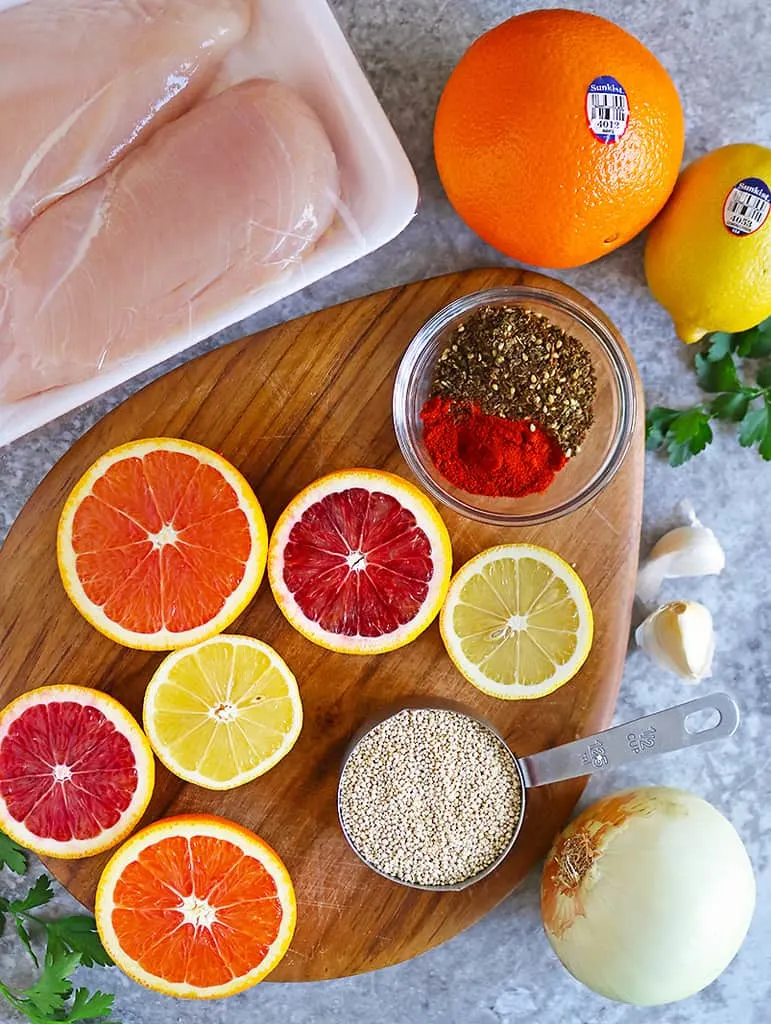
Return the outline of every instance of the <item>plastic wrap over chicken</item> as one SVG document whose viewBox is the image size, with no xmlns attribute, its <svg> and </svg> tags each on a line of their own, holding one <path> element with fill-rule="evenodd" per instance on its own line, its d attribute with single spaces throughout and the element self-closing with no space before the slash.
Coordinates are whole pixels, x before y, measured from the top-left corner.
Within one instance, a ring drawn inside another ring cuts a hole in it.
<svg viewBox="0 0 771 1024">
<path fill-rule="evenodd" d="M 252 8 L 248 0 L 28 0 L 0 13 L 0 242 L 23 230 L 33 217 L 57 199 L 97 177 L 150 134 L 189 108 L 211 83 L 226 52 L 244 37 L 250 25 Z"/>
<path fill-rule="evenodd" d="M 136 65 L 133 88 L 145 91 L 140 102 L 130 103 L 132 89 L 117 86 L 107 73 L 101 86 L 94 68 L 90 94 L 112 95 L 113 105 L 103 106 L 90 127 L 69 131 L 85 113 L 72 99 L 44 111 L 27 134 L 28 157 L 22 160 L 17 142 L 7 167 L 0 138 L 0 207 L 5 217 L 5 238 L 0 251 L 0 401 L 10 401 L 93 376 L 106 368 L 177 339 L 181 347 L 201 336 L 200 326 L 214 320 L 295 266 L 331 225 L 339 204 L 339 175 L 334 151 L 319 118 L 299 96 L 279 82 L 253 78 L 202 100 L 200 90 L 212 75 L 227 39 L 237 39 L 251 8 L 220 0 L 154 2 L 150 0 L 83 0 L 70 6 L 94 15 L 96 6 L 114 11 L 117 20 L 143 16 L 146 31 L 154 30 L 154 57 Z M 0 14 L 0 20 L 33 8 L 69 8 L 68 0 L 33 0 Z M 169 98 L 169 68 L 186 68 L 179 92 Z M 60 70 L 62 91 L 80 73 L 77 59 L 68 57 L 69 71 Z M 0 93 L 7 82 L 5 40 L 0 30 Z M 131 32 L 121 32 L 114 45 L 129 47 Z M 178 13 L 185 30 L 179 36 L 170 30 Z M 6 96 L 0 94 L 0 119 L 4 116 Z M 24 136 L 22 119 L 13 128 Z"/>
</svg>

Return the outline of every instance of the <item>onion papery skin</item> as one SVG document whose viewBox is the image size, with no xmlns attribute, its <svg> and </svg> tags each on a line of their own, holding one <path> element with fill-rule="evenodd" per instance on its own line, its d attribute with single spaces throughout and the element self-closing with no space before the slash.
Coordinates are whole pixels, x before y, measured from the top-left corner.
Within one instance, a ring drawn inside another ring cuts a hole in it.
<svg viewBox="0 0 771 1024">
<path fill-rule="evenodd" d="M 729 965 L 745 938 L 755 906 L 755 882 L 751 862 L 740 837 L 729 821 L 709 803 L 692 793 L 668 787 L 643 787 L 608 795 L 582 812 L 558 837 L 547 858 L 542 878 L 541 907 L 545 931 L 554 951 L 571 974 L 595 992 L 613 1000 L 639 1005 L 658 1005 L 688 998 L 712 982 Z"/>
</svg>

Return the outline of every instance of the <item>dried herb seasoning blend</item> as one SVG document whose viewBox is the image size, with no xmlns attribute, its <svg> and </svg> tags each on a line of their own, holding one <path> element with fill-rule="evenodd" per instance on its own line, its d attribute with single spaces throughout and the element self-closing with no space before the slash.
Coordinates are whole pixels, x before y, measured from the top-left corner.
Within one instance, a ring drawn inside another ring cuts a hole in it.
<svg viewBox="0 0 771 1024">
<path fill-rule="evenodd" d="M 522 805 L 521 779 L 502 741 L 488 728 L 466 715 L 443 709 L 407 709 L 385 720 L 364 736 L 347 759 L 340 782 L 339 801 L 342 823 L 353 846 L 364 860 L 385 874 L 411 884 L 447 886 L 465 881 L 494 863 L 510 843 L 519 822 Z"/>
<path fill-rule="evenodd" d="M 540 314 L 518 306 L 481 307 L 456 328 L 436 365 L 430 395 L 476 403 L 485 414 L 534 422 L 553 434 L 568 459 L 578 451 L 593 421 L 593 405 L 596 393 L 596 378 L 590 355 L 581 342 Z"/>
</svg>

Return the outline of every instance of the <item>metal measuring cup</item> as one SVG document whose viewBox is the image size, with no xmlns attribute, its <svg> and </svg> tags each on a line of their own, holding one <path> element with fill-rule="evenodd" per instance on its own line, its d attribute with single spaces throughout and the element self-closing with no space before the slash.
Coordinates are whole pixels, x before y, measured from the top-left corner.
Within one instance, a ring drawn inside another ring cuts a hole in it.
<svg viewBox="0 0 771 1024">
<path fill-rule="evenodd" d="M 740 722 L 739 706 L 728 694 L 718 692 L 683 703 L 539 753 L 520 758 L 515 755 L 498 731 L 487 721 L 447 702 L 409 703 L 371 723 L 359 733 L 345 755 L 339 781 L 337 798 L 338 816 L 343 834 L 354 853 L 375 873 L 406 887 L 429 891 L 459 891 L 467 888 L 493 872 L 510 853 L 520 833 L 526 810 L 526 793 L 529 788 L 577 778 L 669 752 L 728 737 L 734 734 Z M 518 820 L 508 843 L 496 859 L 484 869 L 461 882 L 445 885 L 426 885 L 406 881 L 383 871 L 362 856 L 346 828 L 341 803 L 342 782 L 348 760 L 358 745 L 375 728 L 406 709 L 444 710 L 462 715 L 483 725 L 498 739 L 510 758 L 520 782 L 521 807 Z M 717 712 L 717 720 L 702 727 L 689 727 L 688 720 L 701 711 Z"/>
</svg>

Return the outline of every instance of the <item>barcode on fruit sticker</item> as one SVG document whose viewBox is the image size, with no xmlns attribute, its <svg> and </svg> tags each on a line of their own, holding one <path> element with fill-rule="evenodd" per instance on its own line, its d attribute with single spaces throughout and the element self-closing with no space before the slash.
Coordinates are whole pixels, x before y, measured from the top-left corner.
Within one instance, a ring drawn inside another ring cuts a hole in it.
<svg viewBox="0 0 771 1024">
<path fill-rule="evenodd" d="M 613 76 L 599 76 L 590 83 L 586 95 L 586 112 L 589 129 L 597 140 L 603 143 L 615 143 L 622 138 L 628 127 L 630 112 L 628 97 L 622 85 Z"/>
<path fill-rule="evenodd" d="M 752 234 L 761 228 L 766 221 L 771 210 L 771 189 L 761 178 L 749 177 L 740 181 L 731 189 L 723 205 L 723 222 L 728 231 L 737 236 L 744 236 Z"/>
</svg>

